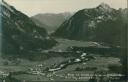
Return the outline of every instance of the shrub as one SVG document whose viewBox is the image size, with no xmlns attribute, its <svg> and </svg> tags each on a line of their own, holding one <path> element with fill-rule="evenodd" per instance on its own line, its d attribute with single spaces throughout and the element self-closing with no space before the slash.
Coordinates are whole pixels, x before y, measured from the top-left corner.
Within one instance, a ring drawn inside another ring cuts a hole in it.
<svg viewBox="0 0 128 82">
<path fill-rule="evenodd" d="M 108 67 L 111 72 L 117 73 L 121 73 L 122 69 L 122 66 L 120 65 L 114 64 L 110 64 Z"/>
<path fill-rule="evenodd" d="M 8 65 L 9 64 L 8 61 L 4 61 L 3 64 L 4 65 Z"/>
</svg>

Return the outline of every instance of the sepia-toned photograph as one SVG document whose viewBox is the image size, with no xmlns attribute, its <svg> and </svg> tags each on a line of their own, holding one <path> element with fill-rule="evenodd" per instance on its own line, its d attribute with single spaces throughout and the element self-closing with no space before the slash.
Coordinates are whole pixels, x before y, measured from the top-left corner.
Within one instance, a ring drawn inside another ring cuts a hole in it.
<svg viewBox="0 0 128 82">
<path fill-rule="evenodd" d="M 0 0 L 0 82 L 128 82 L 128 57 L 127 53 L 128 39 L 128 0 Z"/>
</svg>

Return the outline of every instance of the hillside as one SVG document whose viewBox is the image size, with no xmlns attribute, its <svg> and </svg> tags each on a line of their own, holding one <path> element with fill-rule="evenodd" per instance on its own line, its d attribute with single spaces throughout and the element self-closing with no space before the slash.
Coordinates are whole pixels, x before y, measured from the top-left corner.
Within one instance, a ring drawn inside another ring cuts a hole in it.
<svg viewBox="0 0 128 82">
<path fill-rule="evenodd" d="M 125 25 L 123 25 L 121 16 L 122 12 L 119 10 L 114 9 L 112 8 L 108 5 L 104 3 L 101 4 L 95 8 L 85 9 L 79 11 L 73 15 L 70 19 L 65 21 L 53 34 L 54 36 L 64 38 L 75 40 L 91 41 L 104 42 L 111 44 L 118 45 L 120 44 L 120 42 L 121 28 Z"/>
<path fill-rule="evenodd" d="M 21 12 L 17 10 L 12 6 L 11 6 L 5 2 L 3 0 L 0 4 L 0 6 L 2 10 L 2 12 L 0 12 L 0 15 L 2 20 L 1 24 L 2 26 L 1 30 L 3 31 L 0 32 L 1 36 L 0 37 L 2 41 L 2 54 L 18 54 L 30 52 L 39 51 L 41 50 L 50 48 L 55 45 L 56 41 L 49 37 L 47 31 L 45 29 L 38 26 L 27 16 Z"/>
</svg>

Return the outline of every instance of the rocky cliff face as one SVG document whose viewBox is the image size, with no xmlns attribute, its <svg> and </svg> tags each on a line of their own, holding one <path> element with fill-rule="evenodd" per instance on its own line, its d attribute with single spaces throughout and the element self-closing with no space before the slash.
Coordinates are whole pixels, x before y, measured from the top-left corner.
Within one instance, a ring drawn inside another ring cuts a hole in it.
<svg viewBox="0 0 128 82">
<path fill-rule="evenodd" d="M 79 11 L 75 14 L 68 20 L 63 23 L 59 28 L 60 29 L 57 29 L 55 33 L 52 34 L 57 37 L 61 37 L 70 39 L 79 40 L 92 41 L 105 42 L 113 44 L 113 43 L 115 44 L 119 44 L 120 40 L 120 35 L 122 26 L 123 26 L 121 14 L 120 10 L 116 10 L 112 8 L 108 5 L 104 3 L 101 4 L 95 8 L 88 9 L 84 9 Z"/>
<path fill-rule="evenodd" d="M 2 42 L 2 53 L 7 53 L 12 54 L 17 53 L 15 54 L 20 53 L 22 53 L 38 51 L 52 47 L 54 44 L 55 46 L 56 41 L 49 37 L 45 29 L 43 28 L 41 28 L 34 23 L 29 17 L 19 11 L 17 11 L 14 7 L 7 4 L 7 3 L 3 1 L 0 4 L 1 13 L 0 11 L 1 22 L 1 26 L 2 24 L 1 29 L 0 35 Z"/>
</svg>

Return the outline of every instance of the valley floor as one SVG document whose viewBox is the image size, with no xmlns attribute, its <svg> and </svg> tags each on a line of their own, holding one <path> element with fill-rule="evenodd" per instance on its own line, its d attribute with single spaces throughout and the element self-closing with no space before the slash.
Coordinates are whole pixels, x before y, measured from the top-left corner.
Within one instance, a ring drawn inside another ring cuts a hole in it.
<svg viewBox="0 0 128 82">
<path fill-rule="evenodd" d="M 24 59 L 19 59 L 20 61 L 21 62 L 17 64 L 11 61 L 4 59 L 1 58 L 0 61 L 0 73 L 1 77 L 3 73 L 3 75 L 7 75 L 11 72 L 13 73 L 11 76 L 11 78 L 15 78 L 16 80 L 28 82 L 26 81 L 36 81 L 34 82 L 41 81 L 78 81 L 76 82 L 82 81 L 87 82 L 95 76 L 95 74 L 97 75 L 103 72 L 107 74 L 105 76 L 109 75 L 113 77 L 112 75 L 115 75 L 116 77 L 120 76 L 121 71 L 120 67 L 121 67 L 120 59 L 118 57 L 108 56 L 104 56 L 100 54 L 90 54 L 88 55 L 96 59 L 92 59 L 85 61 L 84 61 L 77 63 L 70 64 L 66 65 L 66 67 L 62 69 L 55 71 L 45 71 L 48 70 L 51 68 L 57 67 L 59 64 L 61 67 L 61 63 L 63 65 L 64 63 L 68 61 L 70 63 L 72 62 L 71 59 L 75 59 L 79 61 L 80 54 L 79 57 L 72 57 L 73 56 L 68 57 L 58 56 L 55 57 L 51 57 L 45 60 L 39 61 L 32 61 Z M 54 47 L 49 51 L 65 51 L 66 49 L 67 48 L 71 46 L 81 46 L 98 45 L 97 43 L 93 42 L 86 42 L 74 41 L 62 39 L 56 39 L 60 42 L 59 43 L 56 47 Z M 87 59 L 85 55 L 85 59 L 82 60 L 85 60 Z M 121 80 L 120 82 L 122 82 Z"/>
</svg>

